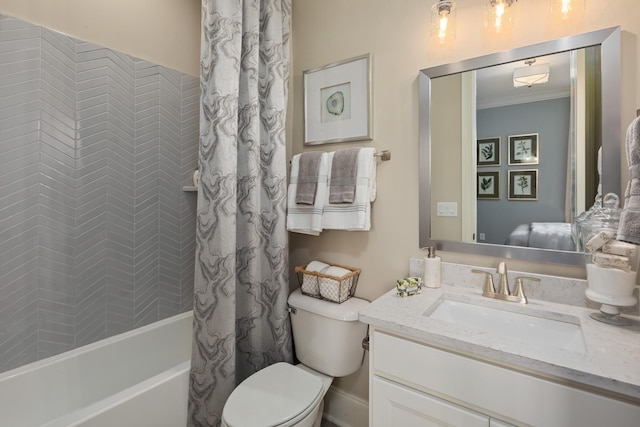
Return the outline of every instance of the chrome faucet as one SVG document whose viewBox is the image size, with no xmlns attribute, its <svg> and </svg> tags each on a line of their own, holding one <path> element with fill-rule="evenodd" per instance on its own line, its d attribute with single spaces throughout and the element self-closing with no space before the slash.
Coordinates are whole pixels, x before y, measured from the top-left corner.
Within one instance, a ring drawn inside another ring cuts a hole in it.
<svg viewBox="0 0 640 427">
<path fill-rule="evenodd" d="M 483 296 L 491 298 L 520 303 L 525 305 L 528 302 L 523 289 L 523 281 L 528 280 L 536 282 L 540 282 L 539 278 L 521 276 L 516 278 L 516 285 L 513 294 L 511 293 L 508 281 L 508 276 L 506 264 L 503 260 L 498 265 L 496 272 L 499 274 L 500 280 L 499 290 L 496 292 L 493 280 L 493 275 L 488 272 L 480 270 L 472 270 L 473 273 L 482 274 L 486 275 L 485 284 L 483 290 Z"/>
</svg>

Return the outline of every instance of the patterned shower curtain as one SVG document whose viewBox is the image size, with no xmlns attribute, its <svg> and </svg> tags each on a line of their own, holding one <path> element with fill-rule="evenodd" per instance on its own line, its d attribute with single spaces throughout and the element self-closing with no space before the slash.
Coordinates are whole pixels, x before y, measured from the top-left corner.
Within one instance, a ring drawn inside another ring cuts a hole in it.
<svg viewBox="0 0 640 427">
<path fill-rule="evenodd" d="M 220 426 L 222 409 L 227 398 L 238 383 L 255 372 L 278 361 L 292 361 L 292 343 L 286 303 L 288 292 L 288 244 L 285 224 L 286 190 L 285 124 L 289 62 L 291 0 L 202 0 L 200 141 L 199 156 L 200 179 L 197 204 L 196 259 L 194 291 L 194 326 L 189 398 L 188 426 Z"/>
</svg>

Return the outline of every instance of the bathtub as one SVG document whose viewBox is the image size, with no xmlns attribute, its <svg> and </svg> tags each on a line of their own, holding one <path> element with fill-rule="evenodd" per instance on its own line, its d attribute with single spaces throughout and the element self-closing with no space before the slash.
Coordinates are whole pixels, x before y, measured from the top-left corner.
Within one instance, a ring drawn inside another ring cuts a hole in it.
<svg viewBox="0 0 640 427">
<path fill-rule="evenodd" d="M 69 427 L 73 426 L 94 427 L 136 426 L 171 427 L 186 425 L 192 327 L 192 313 L 188 312 L 55 356 L 20 367 L 0 374 L 0 426 L 21 427 Z"/>
</svg>

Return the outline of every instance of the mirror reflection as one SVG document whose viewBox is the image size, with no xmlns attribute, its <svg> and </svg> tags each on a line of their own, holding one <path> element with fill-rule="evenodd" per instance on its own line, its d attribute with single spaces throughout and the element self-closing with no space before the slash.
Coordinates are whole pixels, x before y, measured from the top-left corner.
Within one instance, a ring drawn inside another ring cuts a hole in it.
<svg viewBox="0 0 640 427">
<path fill-rule="evenodd" d="M 553 252 L 576 252 L 576 246 L 571 234 L 571 222 L 580 214 L 593 205 L 605 175 L 610 187 L 619 188 L 619 179 L 610 179 L 619 169 L 619 158 L 612 153 L 619 148 L 620 140 L 610 138 L 603 148 L 603 134 L 615 138 L 619 131 L 602 125 L 603 105 L 620 102 L 611 80 L 612 71 L 602 66 L 602 56 L 617 52 L 610 36 L 620 30 L 610 29 L 553 42 L 422 71 L 421 87 L 421 246 L 437 244 L 441 249 L 480 253 L 478 247 L 490 248 L 498 255 L 553 262 L 580 263 L 583 258 L 564 256 L 554 259 Z M 605 110 L 605 117 L 619 123 L 619 111 Z M 598 161 L 604 152 L 608 172 L 603 174 Z"/>
<path fill-rule="evenodd" d="M 598 174 L 596 160 L 600 142 L 596 134 L 586 132 L 585 124 L 593 122 L 599 114 L 597 99 L 591 99 L 599 90 L 597 53 L 599 48 L 590 47 L 466 72 L 432 79 L 432 117 L 443 117 L 456 114 L 452 111 L 451 93 L 460 87 L 461 105 L 453 108 L 463 111 L 463 104 L 475 105 L 475 119 L 464 121 L 459 114 L 456 127 L 447 120 L 433 120 L 431 128 L 432 135 L 443 135 L 433 139 L 432 153 L 450 152 L 452 138 L 444 136 L 453 128 L 469 127 L 467 134 L 476 136 L 460 142 L 471 145 L 461 150 L 462 164 L 467 163 L 473 171 L 471 183 L 463 182 L 464 186 L 476 184 L 475 194 L 469 193 L 469 206 L 477 208 L 461 212 L 461 222 L 469 221 L 468 236 L 459 235 L 463 230 L 443 226 L 448 220 L 437 211 L 438 204 L 449 203 L 446 193 L 431 201 L 436 214 L 432 219 L 433 236 L 438 238 L 564 250 L 576 250 L 571 235 L 570 222 L 594 202 Z M 455 182 L 454 168 L 445 161 L 433 165 L 434 176 L 444 177 L 444 182 Z M 468 90 L 463 90 L 461 85 L 469 85 Z"/>
</svg>

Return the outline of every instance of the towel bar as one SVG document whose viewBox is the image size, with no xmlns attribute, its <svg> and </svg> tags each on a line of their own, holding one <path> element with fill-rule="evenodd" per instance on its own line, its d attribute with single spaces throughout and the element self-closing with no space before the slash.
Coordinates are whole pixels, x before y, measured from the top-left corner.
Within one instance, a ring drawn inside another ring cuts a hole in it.
<svg viewBox="0 0 640 427">
<path fill-rule="evenodd" d="M 374 153 L 374 157 L 378 157 L 382 160 L 380 161 L 387 161 L 391 160 L 391 151 L 389 150 L 382 150 L 382 151 L 378 153 L 379 152 Z M 291 160 L 289 160 L 289 163 L 291 163 Z"/>
<path fill-rule="evenodd" d="M 389 150 L 384 150 L 379 153 L 377 152 L 373 155 L 376 157 L 380 157 L 381 161 L 386 161 L 391 160 L 391 151 Z"/>
</svg>

